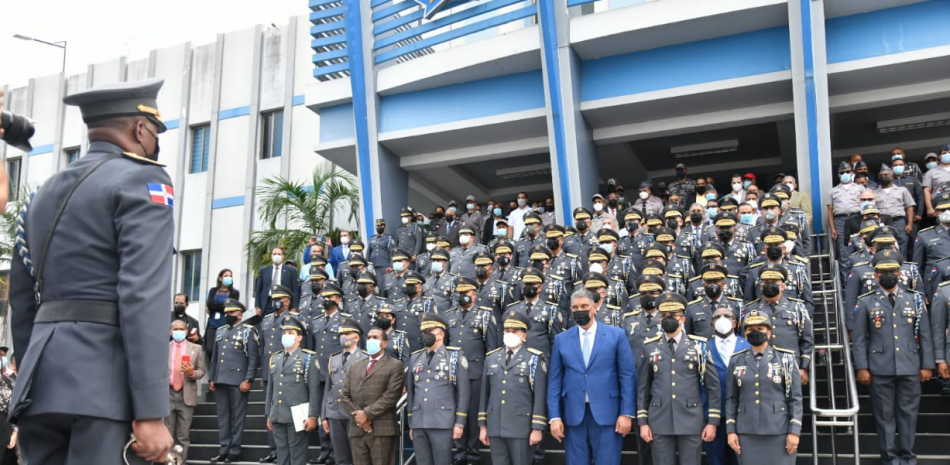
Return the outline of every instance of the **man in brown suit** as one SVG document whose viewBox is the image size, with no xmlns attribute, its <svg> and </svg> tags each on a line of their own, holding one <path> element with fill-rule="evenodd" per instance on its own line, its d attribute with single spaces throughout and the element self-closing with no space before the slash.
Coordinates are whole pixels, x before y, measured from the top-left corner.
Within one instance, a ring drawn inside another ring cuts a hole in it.
<svg viewBox="0 0 950 465">
<path fill-rule="evenodd" d="M 396 404 L 403 393 L 405 380 L 405 367 L 399 360 L 385 355 L 388 338 L 385 331 L 374 327 L 367 336 L 366 346 L 369 357 L 355 362 L 348 371 L 341 395 L 341 401 L 354 418 L 349 427 L 349 436 L 352 442 L 354 465 L 393 465 L 395 461 L 396 447 L 399 431 Z"/>
<path fill-rule="evenodd" d="M 187 325 L 185 321 L 177 319 L 171 322 L 171 331 L 172 339 L 169 346 L 169 386 L 171 411 L 169 416 L 165 418 L 165 424 L 171 435 L 182 447 L 182 459 L 186 461 L 188 449 L 190 442 L 190 430 L 197 400 L 197 380 L 203 377 L 206 371 L 206 364 L 204 352 L 202 346 L 186 340 L 187 330 Z"/>
</svg>

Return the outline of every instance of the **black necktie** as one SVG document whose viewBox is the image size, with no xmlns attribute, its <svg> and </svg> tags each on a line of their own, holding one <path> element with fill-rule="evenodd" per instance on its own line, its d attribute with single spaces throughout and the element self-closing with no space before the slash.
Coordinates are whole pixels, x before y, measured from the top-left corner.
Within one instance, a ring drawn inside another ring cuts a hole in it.
<svg viewBox="0 0 950 465">
<path fill-rule="evenodd" d="M 894 293 L 889 293 L 888 295 L 888 299 L 892 308 L 896 305 L 895 304 L 896 298 Z"/>
<path fill-rule="evenodd" d="M 345 367 L 348 357 L 351 354 L 348 352 L 344 352 L 343 355 L 343 364 Z"/>
<path fill-rule="evenodd" d="M 433 357 L 434 353 L 434 351 L 428 351 L 427 354 L 427 365 L 431 364 L 431 361 Z"/>
<path fill-rule="evenodd" d="M 668 342 L 671 352 L 675 353 L 675 339 L 671 338 L 667 340 L 669 341 Z"/>
<path fill-rule="evenodd" d="M 768 304 L 770 308 L 773 315 L 775 314 L 776 308 L 776 303 L 774 302 L 769 302 Z"/>
<path fill-rule="evenodd" d="M 757 364 L 758 366 L 758 364 L 761 359 L 763 355 L 762 353 L 755 353 L 754 357 Z"/>
<path fill-rule="evenodd" d="M 507 353 L 506 362 L 506 366 L 509 365 L 513 354 L 514 353 L 510 350 L 508 350 Z"/>
<path fill-rule="evenodd" d="M 526 313 L 529 317 L 530 315 L 534 304 L 530 302 L 526 304 Z"/>
<path fill-rule="evenodd" d="M 653 325 L 653 318 L 654 318 L 652 314 L 647 314 L 646 321 L 646 325 L 649 327 Z"/>
</svg>

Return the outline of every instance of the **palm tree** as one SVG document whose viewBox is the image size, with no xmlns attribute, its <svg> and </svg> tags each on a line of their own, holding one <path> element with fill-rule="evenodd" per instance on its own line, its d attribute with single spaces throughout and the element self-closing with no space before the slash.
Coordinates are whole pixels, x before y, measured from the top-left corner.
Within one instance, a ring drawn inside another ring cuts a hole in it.
<svg viewBox="0 0 950 465">
<path fill-rule="evenodd" d="M 16 226 L 16 221 L 24 199 L 28 199 L 37 186 L 22 186 L 9 200 L 4 211 L 0 215 L 0 264 L 9 264 L 13 259 L 21 259 L 15 250 Z M 7 332 L 9 309 L 8 301 L 9 285 L 9 275 L 0 278 L 0 307 L 2 311 L 0 315 L 1 322 L 0 327 L 0 339 L 5 339 Z"/>
<path fill-rule="evenodd" d="M 276 177 L 264 179 L 257 192 L 260 199 L 258 213 L 267 226 L 267 230 L 251 231 L 251 238 L 246 247 L 251 269 L 255 271 L 267 264 L 273 247 L 280 246 L 285 250 L 285 256 L 292 257 L 306 245 L 311 236 L 324 236 L 333 233 L 333 216 L 345 213 L 349 221 L 359 224 L 359 193 L 355 176 L 332 164 L 328 163 L 314 169 L 309 184 Z M 281 219 L 286 219 L 286 228 L 278 227 Z"/>
</svg>

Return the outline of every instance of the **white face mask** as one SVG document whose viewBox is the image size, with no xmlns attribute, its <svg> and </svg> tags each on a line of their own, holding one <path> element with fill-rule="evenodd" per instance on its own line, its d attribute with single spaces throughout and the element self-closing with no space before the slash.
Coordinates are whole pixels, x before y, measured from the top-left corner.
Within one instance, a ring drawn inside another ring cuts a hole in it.
<svg viewBox="0 0 950 465">
<path fill-rule="evenodd" d="M 742 184 L 740 183 L 734 183 L 732 184 L 733 192 L 739 192 L 742 188 Z"/>
<path fill-rule="evenodd" d="M 593 206 L 594 211 L 597 212 L 601 212 L 603 209 L 603 204 L 601 203 L 594 203 Z"/>
<path fill-rule="evenodd" d="M 466 234 L 465 235 L 461 235 L 459 236 L 459 240 L 460 244 L 465 245 L 469 244 L 471 240 L 471 236 Z"/>
<path fill-rule="evenodd" d="M 756 200 L 749 200 L 745 203 L 747 203 L 754 209 L 752 210 L 756 210 L 758 209 L 758 205 Z"/>
<path fill-rule="evenodd" d="M 348 236 L 341 236 L 340 239 L 341 244 L 346 245 L 348 244 L 350 240 Z"/>
<path fill-rule="evenodd" d="M 517 201 L 518 206 L 521 207 L 525 206 L 527 201 L 526 199 L 519 198 Z"/>
<path fill-rule="evenodd" d="M 276 265 L 282 263 L 283 259 L 283 255 L 279 254 L 273 254 L 272 257 L 272 262 Z"/>
<path fill-rule="evenodd" d="M 407 217 L 402 217 L 401 220 L 402 224 L 408 224 L 409 222 L 409 218 Z"/>
<path fill-rule="evenodd" d="M 784 243 L 786 249 L 786 253 L 790 255 L 791 254 L 793 253 L 795 246 L 795 241 L 787 240 Z"/>
<path fill-rule="evenodd" d="M 589 265 L 589 272 L 592 273 L 603 273 L 603 266 L 598 263 L 594 263 Z"/>
<path fill-rule="evenodd" d="M 426 244 L 426 247 L 427 251 L 432 251 L 436 246 L 435 244 L 429 243 L 430 244 Z"/>
<path fill-rule="evenodd" d="M 639 198 L 643 200 L 645 200 L 649 197 L 649 193 L 645 191 L 641 191 L 639 194 Z"/>
<path fill-rule="evenodd" d="M 792 191 L 794 191 L 795 187 L 796 186 L 792 183 L 785 183 L 786 186 Z"/>
<path fill-rule="evenodd" d="M 715 323 L 714 327 L 717 332 L 723 335 L 730 335 L 734 332 L 732 321 L 724 317 L 720 317 Z"/>
<path fill-rule="evenodd" d="M 503 341 L 505 346 L 510 349 L 514 349 L 520 346 L 523 342 L 522 338 L 520 335 L 513 333 L 505 333 L 503 337 Z"/>
</svg>

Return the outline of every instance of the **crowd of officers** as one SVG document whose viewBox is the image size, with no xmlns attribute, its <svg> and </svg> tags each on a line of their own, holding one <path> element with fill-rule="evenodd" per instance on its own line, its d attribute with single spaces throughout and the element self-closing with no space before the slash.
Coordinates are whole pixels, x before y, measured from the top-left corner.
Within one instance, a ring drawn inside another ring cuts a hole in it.
<svg viewBox="0 0 950 465">
<path fill-rule="evenodd" d="M 346 434 L 351 415 L 339 408 L 340 372 L 360 356 L 370 329 L 379 328 L 388 334 L 385 353 L 401 361 L 407 370 L 408 417 L 418 461 L 423 464 L 477 463 L 481 447 L 490 447 L 493 463 L 540 464 L 545 456 L 541 441 L 547 426 L 545 369 L 556 335 L 572 326 L 571 294 L 582 287 L 597 296 L 596 322 L 625 330 L 636 362 L 640 464 L 698 464 L 703 448 L 710 464 L 749 463 L 762 457 L 793 464 L 803 419 L 802 386 L 808 383 L 814 345 L 810 251 L 811 213 L 791 205 L 803 202 L 793 177 L 782 175 L 772 187 L 759 187 L 751 174 L 733 177 L 732 192 L 721 197 L 709 180 L 692 181 L 684 165 L 677 165 L 678 181 L 665 187 L 642 182 L 636 202 L 627 202 L 621 186 L 610 183 L 607 196 L 593 195 L 591 209 L 580 207 L 570 212 L 573 226 L 555 224 L 553 199 L 531 205 L 523 192 L 508 208 L 491 200 L 485 214 L 470 195 L 460 216 L 454 203 L 427 218 L 410 208 L 401 210 L 401 225 L 390 233 L 384 220 L 377 220 L 372 238 L 348 242 L 348 258 L 329 275 L 323 257 L 311 255 L 309 281 L 302 282 L 297 307 L 291 309 L 291 290 L 276 285 L 272 291 L 276 311 L 264 317 L 260 330 L 229 319 L 230 328 L 212 354 L 212 369 L 228 369 L 241 391 L 259 366 L 267 380 L 289 314 L 306 355 L 298 364 L 297 382 L 315 379 L 319 407 L 314 413 L 331 435 L 336 463 L 350 463 Z M 950 275 L 950 196 L 938 179 L 950 179 L 950 145 L 924 176 L 926 213 L 908 199 L 911 171 L 896 152 L 891 167 L 881 167 L 877 189 L 849 187 L 854 164 L 845 162 L 829 208 L 838 244 L 847 292 L 845 309 L 859 382 L 870 386 L 882 458 L 888 464 L 911 459 L 921 383 L 931 378 L 933 367 L 946 380 L 947 308 L 950 286 L 939 283 Z M 917 229 L 906 220 L 917 212 L 938 215 L 940 224 L 908 239 Z M 225 311 L 243 311 L 241 304 L 230 300 Z M 907 209 L 890 211 L 899 199 Z"/>
</svg>

